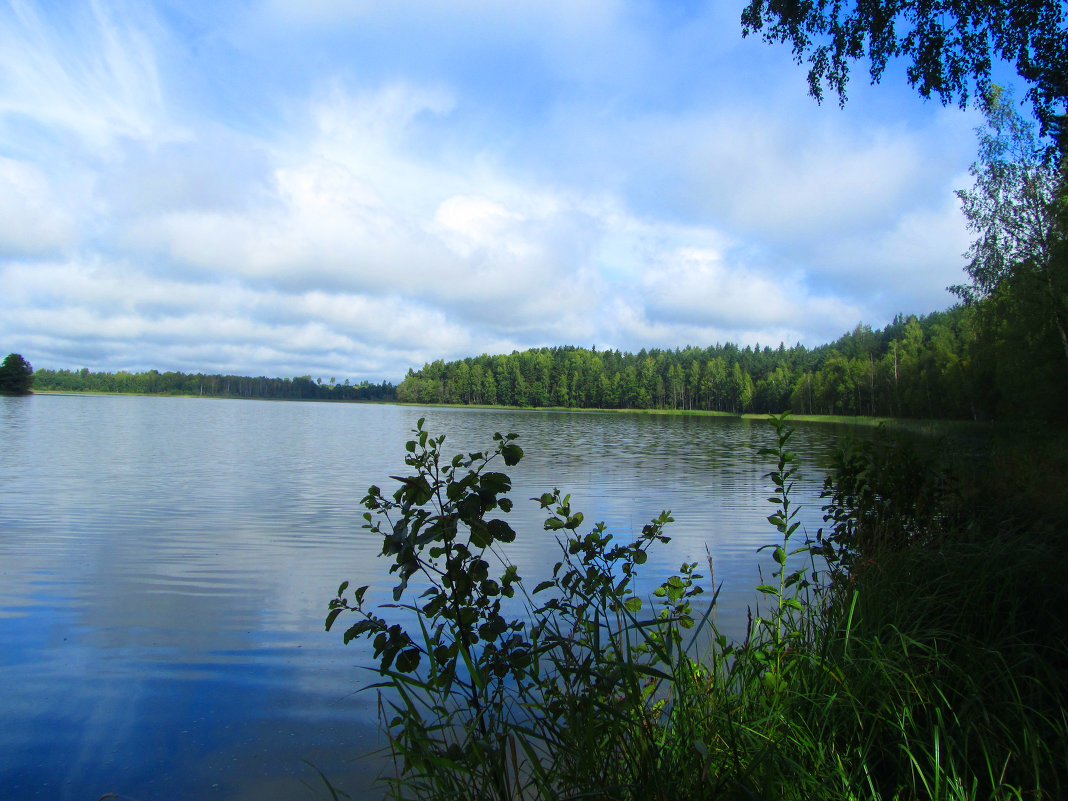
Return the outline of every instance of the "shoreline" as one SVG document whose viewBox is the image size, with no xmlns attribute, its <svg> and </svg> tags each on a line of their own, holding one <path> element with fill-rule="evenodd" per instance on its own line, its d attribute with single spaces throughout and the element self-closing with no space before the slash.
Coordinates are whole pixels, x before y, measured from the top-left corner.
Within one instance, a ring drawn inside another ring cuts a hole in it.
<svg viewBox="0 0 1068 801">
<path fill-rule="evenodd" d="M 30 394 L 61 396 L 183 398 L 222 400 L 286 402 L 341 404 L 368 404 L 453 409 L 478 409 L 529 412 L 559 412 L 601 414 L 630 414 L 664 416 L 726 417 L 744 420 L 765 421 L 771 418 L 772 413 L 745 412 L 741 413 L 693 409 L 643 409 L 629 408 L 615 409 L 553 406 L 522 406 L 487 404 L 413 403 L 390 400 L 331 399 L 321 398 L 283 398 L 244 397 L 237 395 L 206 395 L 175 393 L 142 393 L 57 390 L 56 389 L 33 390 Z M 792 414 L 788 418 L 791 423 L 807 423 L 875 427 L 885 425 L 889 427 L 926 431 L 933 429 L 945 431 L 950 428 L 986 428 L 997 425 L 997 421 L 984 421 L 924 418 L 905 418 L 840 415 Z"/>
</svg>

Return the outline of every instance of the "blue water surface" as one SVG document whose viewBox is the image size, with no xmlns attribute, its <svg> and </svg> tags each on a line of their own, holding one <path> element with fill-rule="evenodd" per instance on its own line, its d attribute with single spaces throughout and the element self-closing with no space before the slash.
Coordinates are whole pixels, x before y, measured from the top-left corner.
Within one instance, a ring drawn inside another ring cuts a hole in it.
<svg viewBox="0 0 1068 801">
<path fill-rule="evenodd" d="M 357 689 L 372 680 L 370 653 L 322 629 L 327 603 L 342 580 L 371 585 L 387 601 L 391 585 L 377 539 L 362 529 L 361 499 L 372 482 L 386 488 L 403 469 L 404 442 L 420 416 L 433 432 L 445 432 L 448 453 L 489 448 L 493 431 L 516 431 L 527 456 L 513 470 L 513 527 L 520 533 L 507 555 L 531 584 L 548 575 L 559 551 L 532 497 L 559 486 L 591 523 L 603 519 L 618 536 L 631 535 L 664 509 L 673 511 L 672 541 L 651 554 L 642 589 L 649 592 L 684 562 L 713 560 L 721 594 L 717 618 L 724 630 L 740 635 L 757 580 L 757 547 L 770 539 L 767 470 L 755 452 L 773 440 L 768 424 L 726 418 L 419 408 L 383 405 L 291 403 L 181 398 L 37 395 L 24 398 L 0 397 L 0 721 L 0 798 L 92 801 L 110 792 L 140 801 L 329 799 L 321 774 L 353 798 L 381 796 L 373 780 L 392 766 L 379 750 L 376 696 Z M 794 443 L 807 462 L 797 492 L 807 529 L 819 527 L 821 468 L 840 430 L 802 425 Z"/>
</svg>

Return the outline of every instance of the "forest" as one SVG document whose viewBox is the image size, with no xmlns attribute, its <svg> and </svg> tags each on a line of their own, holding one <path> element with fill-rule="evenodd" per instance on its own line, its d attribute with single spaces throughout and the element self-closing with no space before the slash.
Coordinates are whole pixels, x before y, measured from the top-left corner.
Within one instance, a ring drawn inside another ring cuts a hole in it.
<svg viewBox="0 0 1068 801">
<path fill-rule="evenodd" d="M 388 401 L 395 398 L 395 387 L 390 383 L 373 384 L 367 381 L 352 385 L 348 379 L 341 384 L 314 379 L 307 375 L 294 378 L 276 378 L 223 375 L 190 374 L 152 370 L 141 372 L 94 372 L 84 368 L 75 371 L 40 369 L 33 373 L 33 387 L 39 391 L 178 395 L 231 398 L 290 400 Z"/>
<path fill-rule="evenodd" d="M 832 343 L 809 349 L 799 344 L 789 347 L 722 345 L 628 352 L 576 347 L 544 348 L 447 362 L 439 360 L 409 372 L 395 391 L 400 402 L 570 407 L 575 408 L 708 410 L 730 413 L 776 413 L 789 409 L 798 414 L 857 415 L 946 419 L 1053 418 L 1063 409 L 1066 373 L 1053 331 L 1033 331 L 1025 301 L 1016 292 L 920 317 L 900 315 L 880 331 L 862 324 Z"/>
</svg>

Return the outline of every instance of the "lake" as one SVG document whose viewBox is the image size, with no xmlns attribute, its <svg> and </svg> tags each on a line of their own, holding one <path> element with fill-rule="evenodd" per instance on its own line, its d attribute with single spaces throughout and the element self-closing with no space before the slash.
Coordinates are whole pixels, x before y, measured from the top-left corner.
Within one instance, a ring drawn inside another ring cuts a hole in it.
<svg viewBox="0 0 1068 801">
<path fill-rule="evenodd" d="M 379 747 L 374 696 L 355 691 L 370 679 L 370 652 L 322 630 L 327 603 L 342 580 L 377 587 L 384 602 L 391 586 L 378 539 L 362 529 L 361 499 L 370 483 L 387 490 L 404 468 L 404 443 L 420 416 L 430 431 L 446 433 L 446 453 L 490 448 L 493 431 L 516 432 L 527 456 L 511 470 L 515 508 L 509 519 L 519 535 L 507 552 L 530 587 L 549 574 L 558 550 L 533 497 L 557 486 L 572 494 L 572 508 L 628 537 L 664 509 L 672 510 L 671 542 L 651 552 L 640 587 L 649 592 L 686 562 L 705 564 L 707 547 L 723 589 L 716 617 L 723 630 L 740 637 L 757 578 L 757 547 L 771 540 L 768 464 L 756 460 L 757 449 L 773 442 L 767 422 L 711 417 L 422 408 L 384 405 L 292 403 L 180 398 L 39 395 L 0 398 L 0 787 L 9 799 L 94 800 L 109 792 L 139 801 L 329 799 L 317 769 L 354 798 L 382 795 L 370 788 L 383 758 L 359 758 Z M 820 526 L 821 469 L 843 428 L 799 424 L 792 446 L 803 455 L 803 477 L 796 494 L 809 532 Z"/>
</svg>

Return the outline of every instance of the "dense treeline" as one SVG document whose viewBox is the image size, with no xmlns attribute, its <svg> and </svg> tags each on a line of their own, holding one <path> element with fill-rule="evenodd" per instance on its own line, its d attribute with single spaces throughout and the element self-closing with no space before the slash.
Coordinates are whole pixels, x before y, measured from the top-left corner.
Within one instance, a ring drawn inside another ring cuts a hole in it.
<svg viewBox="0 0 1068 801">
<path fill-rule="evenodd" d="M 832 343 L 814 348 L 722 345 L 630 352 L 566 346 L 432 362 L 410 372 L 400 385 L 313 380 L 310 376 L 275 378 L 172 372 L 100 372 L 40 369 L 33 374 L 33 387 L 40 391 L 103 392 L 299 400 L 389 401 L 537 407 L 706 410 L 730 413 L 772 413 L 790 409 L 796 413 L 966 419 L 1033 417 L 1056 418 L 1065 412 L 1068 374 L 1054 325 L 1036 325 L 1042 303 L 1024 288 L 1007 286 L 987 299 L 921 317 L 901 315 L 880 331 L 862 324 Z"/>
<path fill-rule="evenodd" d="M 84 368 L 78 371 L 39 369 L 34 374 L 34 388 L 40 391 L 98 392 L 142 394 L 191 395 L 210 397 L 300 400 L 387 401 L 395 400 L 395 388 L 390 382 L 351 384 L 347 379 L 343 384 L 327 383 L 304 376 L 293 378 L 250 377 L 231 375 L 186 374 L 179 372 L 91 372 Z"/>
<path fill-rule="evenodd" d="M 881 331 L 862 324 L 833 343 L 811 349 L 801 345 L 741 348 L 732 344 L 664 350 L 641 350 L 637 354 L 572 347 L 543 348 L 495 356 L 484 355 L 453 362 L 436 361 L 408 374 L 396 390 L 401 402 L 573 407 L 578 408 L 710 410 L 732 413 L 793 411 L 797 413 L 953 418 L 986 418 L 1000 416 L 1053 416 L 1065 393 L 1064 368 L 1058 361 L 1055 337 L 1047 331 L 1044 343 L 1036 343 L 1029 327 L 1012 324 L 1015 316 L 989 302 L 957 307 L 922 317 L 899 317 Z M 996 310 L 1000 315 L 997 331 L 990 331 L 981 324 Z"/>
</svg>

